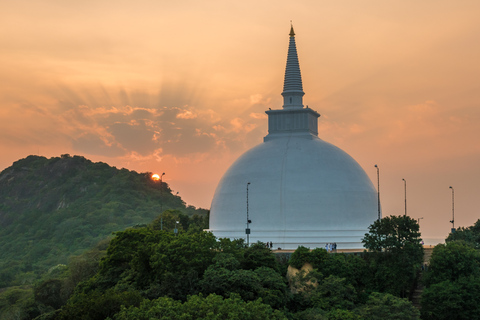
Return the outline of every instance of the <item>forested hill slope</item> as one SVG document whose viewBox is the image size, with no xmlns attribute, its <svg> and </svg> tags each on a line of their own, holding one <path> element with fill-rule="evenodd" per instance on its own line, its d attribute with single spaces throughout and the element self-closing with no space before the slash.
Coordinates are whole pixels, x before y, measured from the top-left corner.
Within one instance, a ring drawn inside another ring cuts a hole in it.
<svg viewBox="0 0 480 320">
<path fill-rule="evenodd" d="M 62 155 L 61 157 L 48 158 L 37 156 L 29 156 L 16 162 L 10 167 L 0 173 L 0 288 L 5 286 L 21 274 L 26 275 L 43 271 L 60 263 L 66 263 L 69 255 L 81 253 L 109 236 L 115 231 L 119 231 L 131 226 L 149 223 L 160 215 L 161 210 L 176 209 L 189 216 L 196 214 L 206 216 L 206 210 L 187 207 L 180 197 L 173 195 L 167 184 L 151 180 L 150 173 L 139 173 L 125 169 L 118 169 L 103 163 L 94 163 L 89 160 L 79 156 Z"/>
</svg>

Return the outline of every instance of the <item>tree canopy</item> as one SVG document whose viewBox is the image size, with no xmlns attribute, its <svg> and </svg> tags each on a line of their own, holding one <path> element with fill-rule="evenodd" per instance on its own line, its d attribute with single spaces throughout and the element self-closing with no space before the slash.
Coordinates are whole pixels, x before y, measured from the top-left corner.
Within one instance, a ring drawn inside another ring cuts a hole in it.
<svg viewBox="0 0 480 320">
<path fill-rule="evenodd" d="M 173 195 L 168 185 L 151 179 L 151 173 L 141 173 L 112 167 L 104 163 L 94 163 L 84 157 L 65 155 L 58 157 L 48 158 L 37 156 L 31 156 L 17 161 L 0 173 L 0 288 L 24 284 L 26 279 L 36 280 L 51 267 L 60 264 L 66 264 L 70 255 L 78 255 L 95 246 L 98 242 L 111 237 L 112 232 L 121 231 L 129 227 L 148 224 L 161 214 L 161 209 L 167 210 L 165 230 L 173 230 L 172 219 L 179 219 L 182 231 L 199 224 L 200 228 L 208 226 L 207 210 L 187 206 L 179 196 Z"/>
<path fill-rule="evenodd" d="M 373 224 L 369 226 L 369 233 L 366 234 L 362 241 L 366 249 L 379 252 L 381 251 L 394 252 L 401 250 L 413 250 L 422 248 L 420 235 L 419 226 L 416 220 L 407 216 L 388 216 L 376 221 Z M 422 253 L 421 250 L 416 250 Z"/>
<path fill-rule="evenodd" d="M 243 239 L 217 239 L 212 233 L 202 231 L 208 223 L 208 216 L 204 211 L 185 206 L 179 197 L 172 195 L 168 185 L 151 180 L 149 173 L 140 174 L 123 169 L 119 170 L 104 164 L 95 164 L 81 157 L 65 155 L 59 158 L 28 157 L 0 174 L 0 180 L 8 181 L 9 190 L 0 188 L 0 197 L 6 200 L 0 208 L 3 227 L 0 236 L 9 241 L 15 230 L 21 230 L 15 249 L 26 248 L 25 256 L 32 257 L 31 261 L 3 259 L 0 280 L 10 287 L 0 290 L 0 318 L 49 320 L 70 319 L 224 319 L 378 319 L 388 317 L 395 319 L 418 319 L 418 313 L 411 303 L 403 298 L 410 295 L 422 255 L 418 226 L 414 220 L 407 217 L 388 217 L 374 223 L 364 240 L 368 251 L 360 254 L 328 253 L 325 249 L 300 247 L 289 257 L 284 254 L 275 254 L 263 243 L 245 244 Z M 468 246 L 458 250 L 468 259 L 452 273 L 438 271 L 458 261 L 449 256 L 455 250 L 453 245 L 442 257 L 440 248 L 436 256 L 442 261 L 431 266 L 436 273 L 431 286 L 441 285 L 446 281 L 455 281 L 454 286 L 446 285 L 442 292 L 467 288 L 463 274 L 476 274 L 476 267 L 469 259 L 476 256 Z M 308 262 L 314 270 L 287 277 L 287 270 L 301 267 Z M 27 234 L 33 242 L 40 238 L 38 248 L 24 241 Z M 54 248 L 56 242 L 68 240 L 65 248 Z M 32 225 L 31 230 L 21 231 L 26 222 Z M 3 255 L 8 258 L 14 251 L 10 248 Z M 475 292 L 475 278 L 468 288 Z M 15 206 L 18 216 L 8 213 Z M 435 314 L 430 305 L 424 309 Z"/>
<path fill-rule="evenodd" d="M 454 232 L 451 232 L 448 236 L 446 240 L 447 244 L 449 242 L 462 240 L 469 244 L 476 249 L 480 249 L 480 218 L 472 226 L 466 227 L 461 227 L 457 228 Z"/>
<path fill-rule="evenodd" d="M 416 220 L 407 216 L 388 216 L 377 220 L 369 227 L 369 231 L 362 240 L 366 249 L 372 253 L 366 256 L 371 271 L 367 276 L 367 283 L 373 290 L 392 294 L 402 297 L 408 297 L 413 289 L 418 270 L 423 262 L 423 248 L 421 241 L 418 224 Z"/>
<path fill-rule="evenodd" d="M 480 255 L 478 247 L 478 236 L 479 220 L 473 226 L 465 228 L 460 228 L 455 232 L 450 234 L 445 244 L 438 244 L 433 250 L 428 269 L 425 273 L 424 280 L 426 287 L 423 293 L 421 303 L 422 318 L 427 320 L 434 319 L 480 319 L 480 308 L 478 302 L 478 297 L 480 294 Z"/>
</svg>

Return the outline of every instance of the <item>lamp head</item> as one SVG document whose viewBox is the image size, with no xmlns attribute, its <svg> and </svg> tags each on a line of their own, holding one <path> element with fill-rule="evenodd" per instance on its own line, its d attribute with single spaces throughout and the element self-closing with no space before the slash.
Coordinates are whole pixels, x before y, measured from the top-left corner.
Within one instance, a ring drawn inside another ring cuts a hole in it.
<svg viewBox="0 0 480 320">
<path fill-rule="evenodd" d="M 451 186 L 448 187 L 451 189 L 453 189 L 453 187 Z"/>
<path fill-rule="evenodd" d="M 375 164 L 374 167 L 378 168 L 377 164 Z"/>
</svg>

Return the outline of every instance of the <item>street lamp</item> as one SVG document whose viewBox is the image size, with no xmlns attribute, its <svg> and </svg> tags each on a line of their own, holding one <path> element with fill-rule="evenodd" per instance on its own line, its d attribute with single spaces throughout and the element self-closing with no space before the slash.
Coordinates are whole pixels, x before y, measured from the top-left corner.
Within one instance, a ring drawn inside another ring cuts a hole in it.
<svg viewBox="0 0 480 320">
<path fill-rule="evenodd" d="M 249 188 L 250 182 L 248 182 L 246 188 L 246 213 L 247 221 L 246 226 L 247 226 L 245 231 L 247 238 L 247 246 L 249 246 L 249 240 L 250 230 L 249 225 L 251 222 L 251 220 L 249 218 L 249 204 L 248 200 L 249 192 Z"/>
<path fill-rule="evenodd" d="M 456 231 L 455 230 L 454 223 L 454 188 L 451 186 L 448 188 L 452 189 L 452 220 L 450 221 L 452 224 L 452 232 Z"/>
<path fill-rule="evenodd" d="M 404 181 L 404 190 L 405 206 L 405 214 L 404 214 L 406 217 L 407 213 L 407 205 L 406 190 L 406 181 L 405 179 L 401 179 Z"/>
<path fill-rule="evenodd" d="M 178 236 L 178 227 L 179 221 L 176 221 L 174 232 L 175 236 Z"/>
<path fill-rule="evenodd" d="M 161 208 L 161 230 L 163 230 L 163 177 L 165 174 L 166 173 L 162 173 L 162 175 L 160 177 L 160 183 L 161 199 L 161 204 L 160 202 Z"/>
<path fill-rule="evenodd" d="M 418 218 L 418 224 L 420 228 L 420 220 L 424 218 L 422 217 L 420 218 Z"/>
<path fill-rule="evenodd" d="M 378 203 L 377 208 L 378 206 L 378 220 L 382 219 L 381 218 L 380 205 L 380 198 L 379 181 L 379 168 L 376 163 L 375 166 L 376 170 L 377 168 L 377 189 Z"/>
</svg>

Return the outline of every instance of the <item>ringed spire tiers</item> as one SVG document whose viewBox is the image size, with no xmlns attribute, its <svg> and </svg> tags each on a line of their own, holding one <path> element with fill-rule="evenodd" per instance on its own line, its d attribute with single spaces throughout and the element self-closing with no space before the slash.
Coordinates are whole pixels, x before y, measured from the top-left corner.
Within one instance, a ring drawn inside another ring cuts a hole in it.
<svg viewBox="0 0 480 320">
<path fill-rule="evenodd" d="M 286 67 L 285 71 L 284 84 L 282 95 L 284 99 L 284 103 L 283 108 L 303 108 L 303 97 L 304 95 L 302 81 L 297 52 L 295 40 L 295 36 L 294 29 L 292 24 L 289 36 L 290 36 L 289 44 Z"/>
<path fill-rule="evenodd" d="M 284 103 L 283 108 L 267 110 L 268 120 L 268 135 L 264 137 L 264 142 L 246 152 L 232 164 L 219 183 L 212 201 L 209 226 L 216 237 L 233 239 L 246 238 L 252 243 L 259 241 L 273 244 L 274 248 L 290 249 L 295 250 L 299 246 L 314 247 L 324 247 L 326 243 L 337 243 L 340 249 L 362 249 L 362 239 L 368 230 L 368 226 L 377 219 L 377 193 L 372 183 L 365 172 L 355 160 L 343 151 L 318 137 L 318 113 L 312 109 L 303 106 L 303 88 L 294 35 L 293 25 L 290 30 L 289 44 L 283 91 Z M 245 186 L 249 187 L 246 199 Z"/>
<path fill-rule="evenodd" d="M 285 73 L 284 84 L 282 95 L 284 99 L 283 109 L 266 111 L 268 118 L 268 135 L 264 137 L 264 141 L 283 137 L 293 135 L 300 137 L 311 139 L 318 136 L 318 118 L 320 115 L 315 111 L 309 108 L 304 108 L 303 103 L 303 89 L 301 75 L 295 41 L 295 35 L 293 27 L 291 25 L 287 61 Z"/>
</svg>

